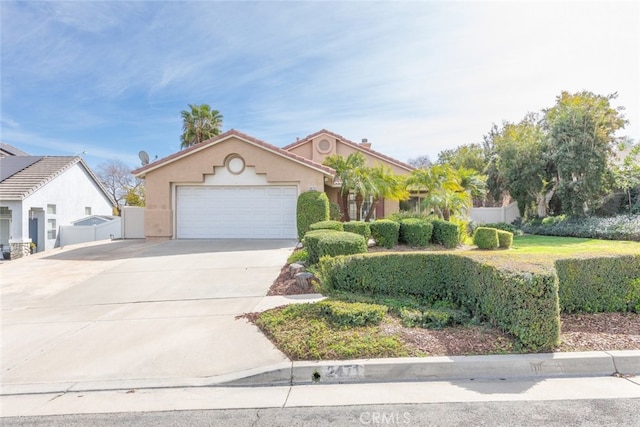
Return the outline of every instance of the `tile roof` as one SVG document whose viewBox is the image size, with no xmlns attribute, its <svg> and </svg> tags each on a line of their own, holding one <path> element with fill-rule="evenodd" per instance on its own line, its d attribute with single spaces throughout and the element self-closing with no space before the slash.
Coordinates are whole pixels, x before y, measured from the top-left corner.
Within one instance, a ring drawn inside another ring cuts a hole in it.
<svg viewBox="0 0 640 427">
<path fill-rule="evenodd" d="M 0 170 L 2 170 L 2 180 L 0 180 L 0 199 L 7 200 L 22 200 L 42 187 L 73 166 L 79 163 L 95 182 L 98 187 L 109 201 L 113 203 L 112 199 L 97 177 L 93 173 L 80 157 L 74 156 L 7 156 L 0 159 Z"/>
<path fill-rule="evenodd" d="M 394 164 L 410 171 L 415 169 L 413 166 L 383 154 L 370 148 L 366 148 L 358 143 L 349 140 L 340 135 L 325 129 L 323 129 L 310 135 L 282 148 L 287 151 L 306 143 L 323 133 L 339 140 L 343 143 L 352 147 L 360 151 Z"/>
<path fill-rule="evenodd" d="M 201 143 L 182 150 L 132 171 L 132 175 L 143 177 L 145 173 L 184 157 L 234 136 L 245 141 L 262 148 L 322 172 L 330 176 L 336 174 L 333 169 L 321 164 L 312 161 L 306 158 L 287 151 L 283 149 L 265 142 L 233 129 Z"/>
</svg>

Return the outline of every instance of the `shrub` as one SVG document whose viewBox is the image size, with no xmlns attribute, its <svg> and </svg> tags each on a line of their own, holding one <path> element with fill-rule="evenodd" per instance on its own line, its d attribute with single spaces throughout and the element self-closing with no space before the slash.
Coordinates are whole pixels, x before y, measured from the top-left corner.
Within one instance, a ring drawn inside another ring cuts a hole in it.
<svg viewBox="0 0 640 427">
<path fill-rule="evenodd" d="M 397 222 L 385 219 L 381 219 L 370 223 L 371 234 L 377 245 L 382 246 L 389 249 L 397 245 L 399 237 L 399 230 L 400 226 Z"/>
<path fill-rule="evenodd" d="M 561 259 L 554 262 L 559 281 L 559 298 L 561 310 L 566 313 L 581 312 L 594 312 L 633 311 L 640 312 L 640 255 L 629 255 L 625 256 L 575 259 Z"/>
<path fill-rule="evenodd" d="M 490 223 L 480 224 L 480 226 L 491 228 L 496 228 L 494 229 L 500 230 L 507 231 L 515 235 L 517 233 L 517 229 L 514 225 L 503 222 L 499 222 L 501 223 Z"/>
<path fill-rule="evenodd" d="M 329 211 L 329 219 L 339 221 L 341 217 L 340 208 L 338 204 L 334 202 L 330 202 Z"/>
<path fill-rule="evenodd" d="M 621 240 L 640 241 L 640 215 L 623 215 L 615 217 L 603 218 L 596 217 L 580 218 L 574 218 L 563 216 L 547 217 L 541 220 L 537 219 L 522 224 L 522 231 L 531 234 L 571 237 L 592 238 L 615 240 Z"/>
<path fill-rule="evenodd" d="M 287 262 L 288 264 L 292 264 L 297 262 L 306 261 L 308 258 L 308 253 L 306 248 L 302 248 L 297 250 L 296 250 L 288 257 Z"/>
<path fill-rule="evenodd" d="M 458 228 L 455 224 L 442 220 L 432 220 L 433 230 L 432 239 L 434 243 L 440 244 L 448 248 L 455 248 L 459 241 Z"/>
<path fill-rule="evenodd" d="M 347 327 L 354 327 L 370 325 L 378 325 L 387 313 L 387 307 L 382 305 L 362 303 L 351 303 L 342 301 L 330 300 L 325 300 L 317 303 L 320 308 L 320 313 L 328 319 L 332 323 L 338 326 Z"/>
<path fill-rule="evenodd" d="M 474 317 L 485 318 L 516 337 L 526 347 L 535 351 L 549 350 L 559 343 L 560 324 L 558 300 L 558 282 L 555 275 L 547 272 L 531 273 L 521 273 L 508 271 L 458 255 L 430 253 L 374 253 L 323 259 L 320 263 L 319 271 L 324 289 L 330 292 L 337 290 L 369 295 L 408 296 L 415 296 L 428 303 L 442 300 L 449 301 L 467 311 Z"/>
<path fill-rule="evenodd" d="M 368 249 L 367 243 L 363 236 L 354 233 L 337 231 L 320 236 L 317 245 L 318 255 L 319 259 L 325 256 L 352 255 L 350 254 L 366 253 Z"/>
<path fill-rule="evenodd" d="M 431 239 L 433 228 L 432 224 L 422 220 L 414 218 L 400 220 L 399 237 L 399 242 L 412 246 L 421 247 L 427 246 Z"/>
<path fill-rule="evenodd" d="M 309 229 L 310 225 L 317 222 L 324 221 L 329 219 L 329 200 L 324 192 L 312 191 L 308 191 L 299 195 L 297 202 L 297 210 L 296 215 L 298 238 L 301 241 Z"/>
<path fill-rule="evenodd" d="M 343 223 L 344 231 L 350 232 L 362 235 L 367 241 L 371 236 L 371 232 L 369 223 L 365 222 L 357 221 L 352 221 Z"/>
<path fill-rule="evenodd" d="M 409 309 L 404 308 L 400 312 L 400 316 L 403 326 L 408 327 L 415 327 L 439 329 L 445 327 L 461 324 L 468 320 L 468 316 L 463 311 L 449 308 L 430 308 L 425 310 Z"/>
<path fill-rule="evenodd" d="M 483 227 L 478 227 L 475 232 L 474 237 L 474 243 L 480 249 L 490 250 L 497 249 L 499 246 L 498 230 L 493 228 Z"/>
<path fill-rule="evenodd" d="M 339 231 L 343 231 L 343 223 L 339 221 L 329 220 L 325 220 L 327 221 L 321 221 L 311 224 L 309 227 L 310 230 L 316 230 L 327 229 Z"/>
<path fill-rule="evenodd" d="M 326 230 L 313 230 L 306 233 L 303 239 L 303 243 L 304 247 L 307 251 L 308 255 L 308 261 L 309 265 L 315 264 L 320 260 L 319 244 L 320 238 L 325 235 L 332 233 L 338 233 L 338 231 L 324 229 Z"/>
<path fill-rule="evenodd" d="M 513 242 L 513 233 L 507 231 L 501 230 L 497 230 L 497 233 L 499 242 L 499 246 L 500 248 L 509 249 L 511 246 Z"/>
</svg>

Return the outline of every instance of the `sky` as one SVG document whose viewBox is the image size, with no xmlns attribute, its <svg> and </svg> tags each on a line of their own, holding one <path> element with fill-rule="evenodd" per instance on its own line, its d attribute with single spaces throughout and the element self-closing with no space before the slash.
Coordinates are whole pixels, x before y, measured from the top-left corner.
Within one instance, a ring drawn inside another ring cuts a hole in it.
<svg viewBox="0 0 640 427">
<path fill-rule="evenodd" d="M 601 95 L 618 94 L 612 105 L 623 108 L 629 124 L 619 135 L 640 141 L 640 2 L 526 1 L 322 1 L 104 1 L 0 1 L 1 73 L 0 140 L 33 155 L 81 155 L 93 169 L 111 160 L 120 160 L 134 168 L 141 165 L 137 154 L 144 149 L 153 161 L 179 151 L 182 126 L 180 112 L 190 105 L 207 103 L 223 115 L 223 131 L 234 129 L 280 147 L 325 128 L 355 142 L 367 137 L 373 149 L 402 161 L 425 155 L 436 161 L 439 152 L 465 144 L 480 143 L 494 124 L 519 121 L 528 113 L 552 107 L 562 91 L 576 92 L 586 90 Z"/>
</svg>

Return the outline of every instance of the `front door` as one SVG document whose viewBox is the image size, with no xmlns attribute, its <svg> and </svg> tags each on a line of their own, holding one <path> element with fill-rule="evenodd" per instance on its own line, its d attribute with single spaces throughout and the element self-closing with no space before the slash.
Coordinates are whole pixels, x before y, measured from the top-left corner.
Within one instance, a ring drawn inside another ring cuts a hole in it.
<svg viewBox="0 0 640 427">
<path fill-rule="evenodd" d="M 33 218 L 29 219 L 29 237 L 33 243 L 37 245 L 38 239 L 38 219 L 36 218 Z M 39 251 L 41 249 L 37 247 L 36 246 L 35 252 Z"/>
</svg>

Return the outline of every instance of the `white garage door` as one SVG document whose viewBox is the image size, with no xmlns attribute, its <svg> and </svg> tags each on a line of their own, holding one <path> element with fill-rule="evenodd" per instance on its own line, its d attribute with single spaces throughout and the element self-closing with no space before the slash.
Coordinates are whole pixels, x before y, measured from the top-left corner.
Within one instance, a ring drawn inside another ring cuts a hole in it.
<svg viewBox="0 0 640 427">
<path fill-rule="evenodd" d="M 297 188 L 293 186 L 233 187 L 196 186 L 192 187 L 182 186 L 177 188 L 177 238 L 296 238 L 296 218 Z"/>
</svg>

